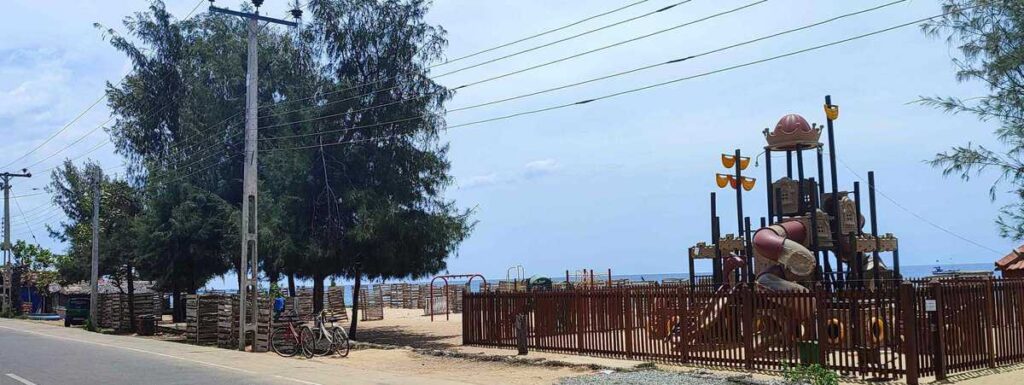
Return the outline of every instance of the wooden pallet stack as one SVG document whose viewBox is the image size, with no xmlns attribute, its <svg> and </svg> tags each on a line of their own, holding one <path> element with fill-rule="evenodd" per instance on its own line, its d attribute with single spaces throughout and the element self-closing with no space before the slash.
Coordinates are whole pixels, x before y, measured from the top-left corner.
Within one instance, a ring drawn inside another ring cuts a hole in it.
<svg viewBox="0 0 1024 385">
<path fill-rule="evenodd" d="M 223 348 L 232 349 L 237 348 L 238 334 L 239 327 L 238 316 L 239 309 L 238 304 L 238 296 L 232 295 L 229 297 L 221 298 L 217 304 L 217 346 Z"/>
<path fill-rule="evenodd" d="M 273 303 L 272 299 L 268 298 L 260 298 L 258 302 L 258 307 L 257 320 L 258 324 L 255 336 L 255 340 L 252 344 L 252 350 L 255 352 L 265 352 L 269 351 L 270 332 L 273 327 L 272 321 Z"/>
<path fill-rule="evenodd" d="M 335 286 L 327 288 L 326 298 L 327 302 L 326 308 L 332 315 L 331 321 L 338 322 L 343 322 L 349 319 L 346 309 L 344 296 L 345 290 L 344 286 Z"/>
<path fill-rule="evenodd" d="M 447 287 L 448 303 L 451 312 L 456 313 L 462 313 L 462 299 L 466 286 L 462 285 L 450 285 Z"/>
<path fill-rule="evenodd" d="M 365 286 L 360 288 L 359 296 L 360 320 L 363 321 L 369 321 L 382 320 L 384 316 L 383 313 L 383 296 L 379 286 L 373 287 L 369 287 Z"/>
<path fill-rule="evenodd" d="M 391 307 L 392 284 L 385 284 L 384 283 L 377 285 L 381 288 L 382 294 L 382 300 L 385 307 Z"/>
<path fill-rule="evenodd" d="M 187 342 L 198 345 L 217 345 L 219 315 L 220 305 L 224 298 L 230 298 L 226 295 L 222 294 L 201 294 L 199 295 L 191 294 L 186 296 L 186 330 L 185 334 Z"/>
<path fill-rule="evenodd" d="M 285 298 L 285 302 L 284 311 L 295 311 L 301 321 L 308 321 L 312 320 L 313 312 L 313 293 L 312 289 L 306 288 L 296 290 L 296 297 L 292 298 Z"/>
</svg>

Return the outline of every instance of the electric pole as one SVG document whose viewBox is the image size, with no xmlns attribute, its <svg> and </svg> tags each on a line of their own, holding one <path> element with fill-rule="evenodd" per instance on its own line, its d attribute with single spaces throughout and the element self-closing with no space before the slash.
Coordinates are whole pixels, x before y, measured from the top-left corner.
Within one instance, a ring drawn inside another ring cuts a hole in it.
<svg viewBox="0 0 1024 385">
<path fill-rule="evenodd" d="M 10 210 L 9 205 L 11 184 L 10 179 L 18 177 L 30 178 L 32 175 L 26 169 L 22 169 L 22 174 L 8 172 L 0 173 L 0 179 L 2 179 L 2 184 L 4 204 L 3 242 L 0 246 L 3 252 L 3 256 L 2 277 L 3 282 L 0 291 L 3 297 L 0 303 L 0 310 L 6 312 L 11 310 L 12 285 L 13 273 L 11 264 L 12 260 L 12 247 L 10 239 Z"/>
<path fill-rule="evenodd" d="M 90 282 L 90 314 L 89 312 L 90 327 L 94 329 L 97 327 L 96 316 L 98 309 L 98 289 L 99 267 L 99 216 L 101 201 L 101 195 L 102 171 L 100 170 L 94 175 L 93 186 L 93 204 L 92 227 L 91 265 Z"/>
<path fill-rule="evenodd" d="M 221 13 L 241 17 L 248 20 L 248 45 L 247 60 L 245 145 L 243 173 L 243 191 L 241 237 L 241 261 L 239 275 L 240 280 L 239 295 L 239 327 L 238 344 L 239 350 L 244 351 L 246 344 L 247 331 L 258 332 L 258 265 L 257 176 L 258 137 L 257 133 L 258 103 L 258 43 L 259 21 L 295 27 L 297 23 L 279 19 L 261 16 L 258 11 L 264 0 L 251 0 L 257 11 L 252 13 L 235 11 L 213 6 L 214 0 L 211 0 L 210 12 Z M 247 305 L 247 297 L 251 289 L 252 296 L 251 320 L 247 320 L 250 310 Z M 296 20 L 302 15 L 297 6 L 291 11 Z"/>
</svg>

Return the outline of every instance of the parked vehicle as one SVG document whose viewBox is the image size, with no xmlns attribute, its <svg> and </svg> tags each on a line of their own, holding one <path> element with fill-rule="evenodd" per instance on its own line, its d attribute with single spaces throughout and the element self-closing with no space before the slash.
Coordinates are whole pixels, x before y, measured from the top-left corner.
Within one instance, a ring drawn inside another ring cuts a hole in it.
<svg viewBox="0 0 1024 385">
<path fill-rule="evenodd" d="M 90 300 L 88 296 L 74 296 L 69 298 L 65 309 L 64 326 L 69 327 L 72 325 L 83 325 L 89 317 L 90 304 Z"/>
</svg>

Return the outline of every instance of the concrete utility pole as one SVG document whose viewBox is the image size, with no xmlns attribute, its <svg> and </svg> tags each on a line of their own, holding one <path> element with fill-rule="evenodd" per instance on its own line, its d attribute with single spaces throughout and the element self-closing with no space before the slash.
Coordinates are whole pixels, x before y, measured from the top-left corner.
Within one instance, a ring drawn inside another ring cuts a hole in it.
<svg viewBox="0 0 1024 385">
<path fill-rule="evenodd" d="M 10 181 L 12 178 L 21 177 L 29 178 L 33 175 L 23 168 L 21 174 L 8 172 L 0 173 L 0 179 L 2 179 L 2 185 L 4 202 L 3 242 L 0 246 L 3 252 L 3 256 L 2 277 L 3 281 L 0 287 L 0 293 L 4 297 L 0 301 L 0 310 L 6 312 L 11 310 L 12 284 L 13 272 L 11 268 L 12 256 L 12 247 L 10 239 L 10 210 L 9 205 L 11 184 Z"/>
<path fill-rule="evenodd" d="M 251 0 L 257 11 L 253 13 L 240 12 L 213 6 L 211 1 L 210 11 L 237 16 L 248 19 L 248 39 L 245 140 L 243 178 L 241 266 L 239 273 L 242 283 L 239 288 L 239 334 L 238 338 L 239 350 L 244 351 L 246 344 L 246 334 L 249 330 L 256 334 L 258 327 L 258 265 L 257 176 L 258 137 L 257 133 L 258 103 L 258 43 L 259 21 L 295 27 L 297 23 L 259 15 L 259 8 L 264 0 Z M 247 297 L 250 290 L 252 294 L 253 309 L 251 309 L 251 322 L 246 321 L 250 311 L 247 305 Z M 291 14 L 297 19 L 301 16 L 301 11 L 296 8 Z"/>
<path fill-rule="evenodd" d="M 96 317 L 98 309 L 98 288 L 99 266 L 99 216 L 101 201 L 101 194 L 102 172 L 94 176 L 93 185 L 94 185 L 93 198 L 92 235 L 91 260 L 90 287 L 90 310 L 89 317 L 91 328 L 97 328 Z"/>
</svg>

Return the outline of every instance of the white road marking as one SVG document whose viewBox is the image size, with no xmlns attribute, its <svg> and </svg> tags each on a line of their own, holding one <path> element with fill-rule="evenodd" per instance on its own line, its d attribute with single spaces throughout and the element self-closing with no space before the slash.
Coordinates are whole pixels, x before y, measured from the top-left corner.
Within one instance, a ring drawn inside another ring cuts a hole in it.
<svg viewBox="0 0 1024 385">
<path fill-rule="evenodd" d="M 18 332 L 28 333 L 51 338 L 67 340 L 113 348 L 138 352 L 173 359 L 181 360 L 212 367 L 239 372 L 260 377 L 259 373 L 243 369 L 182 357 L 141 349 L 114 345 L 48 334 L 27 330 L 18 329 L 5 326 L 0 326 L 0 328 Z M 320 385 L 322 384 L 279 375 L 273 375 L 273 377 L 306 385 Z M 12 374 L 6 374 L 10 377 L 20 381 L 27 385 L 37 385 Z"/>
<path fill-rule="evenodd" d="M 28 380 L 16 375 L 12 373 L 7 373 L 6 376 L 11 378 L 25 385 L 36 385 L 36 384 Z"/>
</svg>

